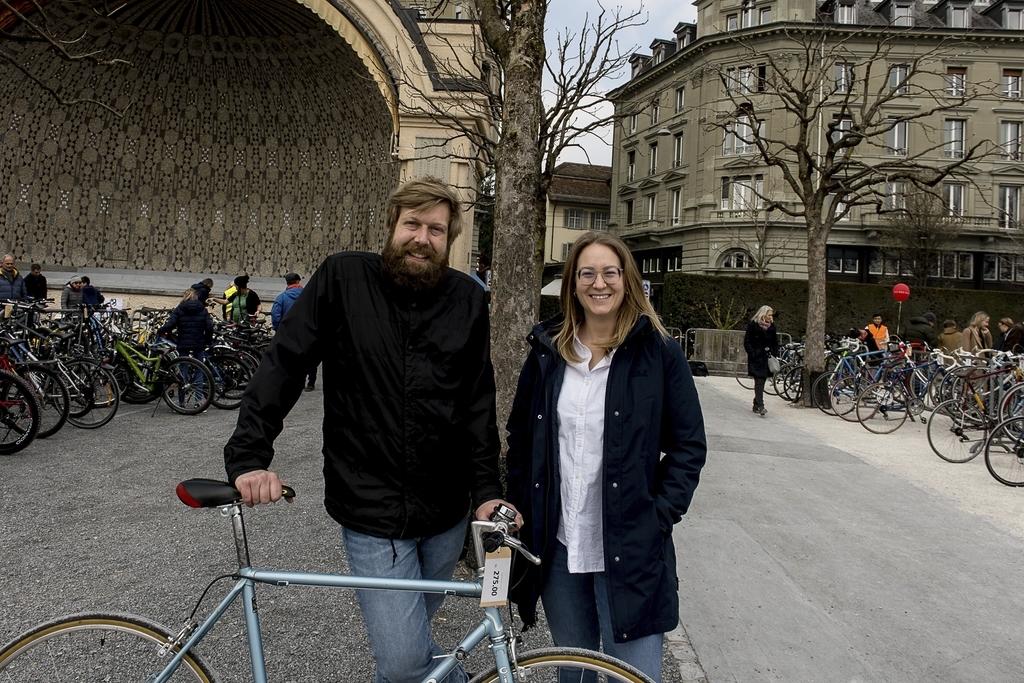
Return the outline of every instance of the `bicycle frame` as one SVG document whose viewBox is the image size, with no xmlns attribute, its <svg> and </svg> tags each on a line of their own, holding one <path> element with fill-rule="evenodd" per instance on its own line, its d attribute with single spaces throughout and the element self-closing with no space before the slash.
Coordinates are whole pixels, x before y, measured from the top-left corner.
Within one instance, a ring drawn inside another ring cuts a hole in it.
<svg viewBox="0 0 1024 683">
<path fill-rule="evenodd" d="M 256 584 L 264 584 L 282 587 L 293 585 L 370 590 L 390 590 L 440 594 L 468 598 L 480 598 L 483 589 L 480 581 L 451 581 L 381 578 L 334 574 L 265 570 L 253 568 L 249 564 L 245 533 L 240 504 L 220 506 L 221 515 L 231 518 L 239 562 L 238 579 L 227 594 L 201 624 L 191 622 L 180 630 L 174 639 L 160 653 L 165 654 L 180 644 L 180 649 L 151 683 L 166 683 L 176 671 L 186 654 L 196 647 L 238 597 L 242 597 L 246 633 L 254 683 L 268 683 L 256 594 Z M 441 680 L 457 666 L 469 652 L 487 639 L 502 683 L 513 683 L 511 663 L 515 657 L 513 639 L 509 638 L 497 607 L 484 607 L 484 618 L 464 636 L 454 651 L 443 657 L 422 683 L 434 683 Z"/>
<path fill-rule="evenodd" d="M 153 381 L 153 377 L 159 370 L 163 356 L 149 357 L 121 340 L 117 340 L 115 344 L 115 352 L 121 356 L 126 362 L 128 366 L 136 376 L 140 383 L 144 385 L 148 389 L 152 389 Z M 146 370 L 152 369 L 153 375 L 148 372 L 143 370 L 143 366 L 135 360 L 137 359 L 146 365 Z"/>
</svg>

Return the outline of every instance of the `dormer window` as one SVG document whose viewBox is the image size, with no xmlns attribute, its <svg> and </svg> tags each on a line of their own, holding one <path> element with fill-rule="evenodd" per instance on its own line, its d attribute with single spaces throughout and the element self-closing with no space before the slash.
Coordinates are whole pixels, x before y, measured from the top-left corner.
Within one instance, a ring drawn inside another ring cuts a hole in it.
<svg viewBox="0 0 1024 683">
<path fill-rule="evenodd" d="M 856 24 L 856 5 L 852 3 L 841 3 L 836 6 L 834 13 L 834 19 L 837 24 Z"/>
<path fill-rule="evenodd" d="M 1015 30 L 1021 30 L 1024 26 L 1024 11 L 1020 8 L 1005 8 L 1003 16 L 1003 28 Z"/>
<path fill-rule="evenodd" d="M 912 4 L 900 2 L 892 4 L 892 14 L 891 18 L 893 26 L 902 27 L 910 27 L 914 25 L 913 16 L 912 12 L 913 8 Z"/>
<path fill-rule="evenodd" d="M 655 65 L 659 64 L 663 62 L 665 57 L 665 50 L 663 46 L 659 46 L 654 52 L 653 58 L 653 62 Z"/>
<path fill-rule="evenodd" d="M 970 24 L 970 9 L 966 6 L 951 6 L 948 8 L 947 25 L 953 28 L 968 28 Z"/>
</svg>

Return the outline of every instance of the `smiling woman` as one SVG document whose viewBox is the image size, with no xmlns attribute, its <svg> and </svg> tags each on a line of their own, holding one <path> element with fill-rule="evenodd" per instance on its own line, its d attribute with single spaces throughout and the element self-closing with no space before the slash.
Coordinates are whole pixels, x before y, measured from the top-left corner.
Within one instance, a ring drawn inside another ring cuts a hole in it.
<svg viewBox="0 0 1024 683">
<path fill-rule="evenodd" d="M 528 338 L 532 350 L 523 368 L 508 425 L 508 497 L 529 522 L 521 531 L 524 542 L 541 553 L 541 568 L 514 567 L 525 575 L 514 577 L 512 595 L 526 624 L 535 621 L 537 600 L 541 598 L 556 645 L 597 649 L 630 663 L 655 680 L 660 680 L 663 635 L 679 623 L 672 529 L 688 508 L 707 454 L 703 420 L 693 380 L 679 344 L 668 336 L 643 292 L 641 277 L 630 251 L 618 236 L 592 231 L 575 240 L 563 272 L 561 295 L 562 314 L 535 327 Z"/>
</svg>

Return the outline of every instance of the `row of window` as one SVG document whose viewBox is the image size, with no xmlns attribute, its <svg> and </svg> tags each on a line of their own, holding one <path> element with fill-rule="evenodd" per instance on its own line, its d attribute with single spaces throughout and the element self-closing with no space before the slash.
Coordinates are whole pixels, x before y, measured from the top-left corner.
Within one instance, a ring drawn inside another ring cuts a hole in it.
<svg viewBox="0 0 1024 683">
<path fill-rule="evenodd" d="M 942 19 L 949 28 L 971 28 L 971 3 L 965 0 L 964 2 L 950 3 L 946 6 L 946 11 Z M 914 3 L 907 1 L 893 2 L 889 9 L 889 20 L 894 27 L 911 27 L 915 25 L 915 19 L 913 11 Z M 1024 28 L 1024 8 L 1017 6 L 1005 6 L 1000 13 L 992 18 L 1000 22 L 1002 28 L 1017 30 Z M 857 24 L 857 6 L 855 2 L 847 0 L 837 4 L 832 14 L 832 20 L 839 24 Z"/>
<path fill-rule="evenodd" d="M 679 225 L 681 220 L 682 196 L 682 191 L 679 187 L 670 191 L 670 204 L 669 208 L 671 216 L 671 225 Z M 644 201 L 646 209 L 646 221 L 657 220 L 657 195 L 652 194 L 645 196 Z M 624 202 L 626 214 L 626 224 L 632 224 L 637 217 L 634 208 L 634 202 L 636 201 L 631 199 Z"/>
<path fill-rule="evenodd" d="M 999 126 L 999 144 L 1002 150 L 1001 155 L 1002 160 L 1024 161 L 1024 121 L 1000 121 Z M 965 147 L 967 119 L 945 119 L 943 123 L 943 155 L 947 158 L 963 158 L 966 151 Z M 885 135 L 885 153 L 890 156 L 906 156 L 908 151 L 909 122 L 892 118 L 887 120 L 888 129 Z M 836 115 L 833 120 L 831 139 L 837 143 L 852 130 L 854 121 L 850 118 Z M 751 153 L 757 150 L 750 144 L 746 144 L 742 150 L 734 153 Z M 737 130 L 741 129 L 752 139 L 749 132 L 749 126 L 742 121 L 737 126 Z M 723 154 L 733 153 L 728 145 L 728 133 L 727 143 L 723 148 Z"/>
<path fill-rule="evenodd" d="M 1016 229 L 1022 225 L 1021 207 L 1022 185 L 999 185 L 997 191 L 997 226 L 1006 229 Z M 960 217 L 965 216 L 965 204 L 966 186 L 961 183 L 945 183 L 942 188 L 943 198 L 949 216 Z M 893 181 L 885 184 L 883 208 L 890 211 L 904 209 L 907 186 L 902 181 Z"/>
<path fill-rule="evenodd" d="M 855 63 L 839 62 L 834 65 L 833 72 L 835 91 L 838 95 L 853 92 L 856 84 L 856 72 Z M 897 64 L 889 66 L 888 81 L 890 90 L 899 95 L 910 95 L 912 74 L 910 65 L 905 64 Z M 967 67 L 959 66 L 947 67 L 944 78 L 946 94 L 952 97 L 964 97 L 967 93 Z M 1023 70 L 1019 68 L 1003 68 L 997 93 L 1007 98 L 1020 98 Z M 746 76 L 749 85 L 738 81 L 734 87 L 739 89 L 729 91 L 746 93 L 763 90 L 763 77 Z M 731 87 L 728 81 L 726 87 Z"/>
<path fill-rule="evenodd" d="M 931 255 L 929 276 L 935 278 L 969 280 L 974 280 L 975 255 L 968 252 L 946 251 Z M 987 281 L 1024 282 L 1024 256 L 987 253 L 982 255 L 982 279 Z M 860 252 L 856 249 L 836 247 L 829 247 L 827 257 L 827 269 L 829 273 L 852 275 L 857 275 L 861 272 Z M 905 277 L 912 275 L 911 264 L 896 257 L 876 252 L 868 259 L 868 275 Z"/>
<path fill-rule="evenodd" d="M 726 15 L 726 31 L 734 31 L 744 28 L 748 28 L 769 23 L 772 21 L 772 11 L 771 7 L 754 7 L 753 2 L 744 3 L 744 6 L 740 12 Z"/>
<path fill-rule="evenodd" d="M 679 132 L 674 135 L 673 140 L 673 148 L 672 167 L 675 168 L 683 165 L 683 133 Z M 648 150 L 648 176 L 656 175 L 659 171 L 659 146 L 656 142 L 650 144 Z M 635 150 L 627 151 L 627 163 L 626 182 L 633 182 L 636 178 L 636 168 L 637 154 Z"/>
<path fill-rule="evenodd" d="M 609 217 L 609 213 L 602 211 L 585 211 L 581 209 L 566 208 L 563 212 L 563 227 L 568 229 L 606 231 Z"/>
<path fill-rule="evenodd" d="M 656 93 L 649 109 L 650 123 L 652 125 L 659 123 L 661 114 L 660 93 Z M 683 111 L 685 104 L 685 86 L 675 88 L 674 113 L 678 114 Z M 629 121 L 628 126 L 630 134 L 636 133 L 639 123 L 639 112 L 634 112 L 629 117 Z"/>
</svg>

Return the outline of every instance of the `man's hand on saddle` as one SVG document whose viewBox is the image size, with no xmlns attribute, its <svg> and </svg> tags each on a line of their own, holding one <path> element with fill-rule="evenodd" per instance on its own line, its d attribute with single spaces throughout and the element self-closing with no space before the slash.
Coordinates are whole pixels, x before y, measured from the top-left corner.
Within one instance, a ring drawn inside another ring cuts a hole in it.
<svg viewBox="0 0 1024 683">
<path fill-rule="evenodd" d="M 249 507 L 276 502 L 282 497 L 282 488 L 284 484 L 275 472 L 264 470 L 254 470 L 238 476 L 235 480 L 234 485 L 241 495 L 243 503 Z M 285 498 L 289 503 L 294 502 L 294 498 Z"/>
</svg>

